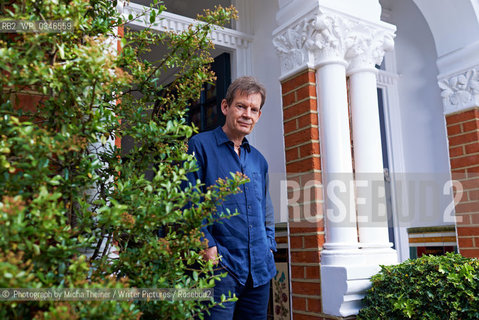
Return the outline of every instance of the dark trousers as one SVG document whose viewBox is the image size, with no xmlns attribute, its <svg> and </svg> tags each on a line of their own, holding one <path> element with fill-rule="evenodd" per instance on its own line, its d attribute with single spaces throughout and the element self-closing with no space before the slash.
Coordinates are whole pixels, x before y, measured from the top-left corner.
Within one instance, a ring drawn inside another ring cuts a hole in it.
<svg viewBox="0 0 479 320">
<path fill-rule="evenodd" d="M 228 292 L 231 291 L 231 295 L 236 294 L 238 301 L 223 303 L 223 307 L 216 306 L 208 310 L 212 315 L 209 315 L 205 312 L 205 319 L 212 320 L 265 320 L 267 317 L 267 311 L 270 287 L 270 282 L 258 287 L 253 288 L 251 277 L 250 275 L 245 285 L 241 285 L 232 275 L 228 274 L 226 277 L 216 282 L 214 289 L 214 297 L 215 301 L 221 301 L 221 295 L 223 294 L 228 298 Z"/>
</svg>

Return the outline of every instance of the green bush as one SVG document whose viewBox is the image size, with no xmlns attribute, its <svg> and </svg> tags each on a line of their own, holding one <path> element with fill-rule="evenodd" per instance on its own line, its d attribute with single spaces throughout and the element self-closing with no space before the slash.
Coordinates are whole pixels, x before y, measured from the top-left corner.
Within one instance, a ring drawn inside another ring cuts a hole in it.
<svg viewBox="0 0 479 320">
<path fill-rule="evenodd" d="M 466 258 L 458 254 L 449 253 L 443 256 L 425 256 L 396 265 L 390 266 L 382 266 L 380 272 L 371 278 L 372 286 L 364 299 L 364 307 L 359 311 L 358 320 L 389 319 L 479 319 L 479 260 Z"/>
<path fill-rule="evenodd" d="M 203 23 L 179 33 L 142 31 L 125 33 L 121 40 L 114 31 L 136 17 L 124 17 L 116 11 L 117 0 L 24 0 L 1 3 L 0 19 L 30 21 L 61 20 L 73 22 L 73 32 L 0 34 L 0 288 L 211 288 L 214 283 L 213 264 L 203 260 L 201 252 L 206 246 L 200 241 L 202 222 L 216 214 L 216 203 L 233 192 L 246 180 L 237 175 L 202 194 L 198 187 L 183 187 L 187 173 L 195 169 L 194 158 L 186 153 L 186 142 L 195 130 L 185 121 L 188 102 L 198 99 L 203 83 L 215 81 L 209 69 L 211 44 L 208 36 L 215 24 L 224 24 L 236 14 L 232 8 L 209 11 L 201 18 Z M 171 319 L 192 318 L 209 305 L 194 301 L 39 301 L 16 302 L 0 302 L 0 319 L 136 319 L 140 318 Z M 152 47 L 162 43 L 167 52 L 161 60 L 149 62 L 140 58 Z M 164 8 L 155 0 L 153 6 L 159 10 L 144 14 L 153 22 Z M 135 143 L 126 151 L 115 142 L 130 136 Z M 177 79 L 166 88 L 162 86 L 162 79 L 173 74 Z M 121 53 L 115 52 L 119 40 L 122 44 Z M 199 204 L 189 208 L 190 202 Z M 164 237 L 157 237 L 160 229 Z"/>
</svg>

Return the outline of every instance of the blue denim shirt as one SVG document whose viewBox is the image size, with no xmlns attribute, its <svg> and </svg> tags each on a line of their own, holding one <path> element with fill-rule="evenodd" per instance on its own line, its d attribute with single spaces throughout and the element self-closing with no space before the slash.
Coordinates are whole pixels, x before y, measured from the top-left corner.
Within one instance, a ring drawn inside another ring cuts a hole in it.
<svg viewBox="0 0 479 320">
<path fill-rule="evenodd" d="M 254 288 L 267 283 L 276 273 L 273 254 L 271 250 L 276 251 L 276 243 L 274 237 L 274 214 L 268 188 L 268 166 L 266 160 L 258 150 L 251 146 L 245 137 L 241 146 L 240 157 L 234 150 L 234 146 L 220 127 L 214 130 L 197 134 L 189 140 L 189 153 L 195 155 L 199 170 L 188 175 L 188 180 L 195 185 L 198 179 L 204 184 L 203 189 L 214 184 L 218 178 L 230 178 L 230 173 L 243 172 L 251 181 L 241 186 L 241 192 L 227 197 L 223 203 L 217 206 L 218 212 L 225 212 L 228 208 L 232 214 L 237 210 L 240 214 L 227 219 L 222 219 L 202 229 L 210 247 L 217 246 L 218 254 L 221 258 L 220 264 L 236 277 L 241 284 L 245 284 L 249 274 L 251 274 Z"/>
</svg>

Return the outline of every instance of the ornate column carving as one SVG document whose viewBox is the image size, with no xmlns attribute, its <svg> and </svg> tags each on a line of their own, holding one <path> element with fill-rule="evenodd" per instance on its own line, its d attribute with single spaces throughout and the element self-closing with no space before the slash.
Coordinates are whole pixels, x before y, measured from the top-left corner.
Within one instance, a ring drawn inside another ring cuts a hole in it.
<svg viewBox="0 0 479 320">
<path fill-rule="evenodd" d="M 313 52 L 316 67 L 332 62 L 341 61 L 347 66 L 346 55 L 355 39 L 350 35 L 359 25 L 358 21 L 353 20 L 349 17 L 344 16 L 332 11 L 324 9 L 319 9 L 316 17 L 313 23 L 315 31 L 313 37 L 309 42 L 309 47 Z"/>
<path fill-rule="evenodd" d="M 344 60 L 350 70 L 356 66 L 373 65 L 381 62 L 385 52 L 393 48 L 394 29 L 388 24 L 380 22 L 374 24 L 349 16 L 344 15 L 331 9 L 317 7 L 306 15 L 297 19 L 291 23 L 277 28 L 273 34 L 273 43 L 281 59 L 281 69 L 282 77 L 295 73 L 307 67 L 317 67 L 330 61 Z"/>
<path fill-rule="evenodd" d="M 311 52 L 309 43 L 311 40 L 315 31 L 313 25 L 315 18 L 316 20 L 315 14 L 310 14 L 301 18 L 291 25 L 285 27 L 285 28 L 275 32 L 273 40 L 273 43 L 281 60 L 281 74 L 284 79 L 287 74 L 294 74 L 305 68 L 314 66 L 314 60 Z"/>
<path fill-rule="evenodd" d="M 329 61 L 344 60 L 345 53 L 352 39 L 346 37 L 350 30 L 354 28 L 354 23 L 350 20 L 335 14 L 331 14 L 318 7 L 305 16 L 300 18 L 288 25 L 278 28 L 274 33 L 273 43 L 281 59 L 281 69 L 282 77 L 286 77 L 287 75 L 294 74 L 307 67 L 316 67 Z"/>
<path fill-rule="evenodd" d="M 386 52 L 394 49 L 394 28 L 386 28 L 383 26 L 361 25 L 356 27 L 350 36 L 351 40 L 345 56 L 346 60 L 349 60 L 348 74 L 359 72 L 365 69 L 370 70 L 375 72 L 375 65 L 380 65 Z"/>
<path fill-rule="evenodd" d="M 441 77 L 438 82 L 440 88 L 444 106 L 444 111 L 445 115 L 479 106 L 479 66 L 475 66 L 466 71 L 464 71 L 450 75 Z"/>
</svg>

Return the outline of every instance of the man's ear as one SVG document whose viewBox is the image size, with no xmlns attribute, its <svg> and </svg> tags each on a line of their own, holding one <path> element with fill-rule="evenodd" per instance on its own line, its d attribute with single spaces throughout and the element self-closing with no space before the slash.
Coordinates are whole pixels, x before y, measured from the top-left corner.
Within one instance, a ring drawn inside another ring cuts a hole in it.
<svg viewBox="0 0 479 320">
<path fill-rule="evenodd" d="M 223 99 L 221 103 L 221 108 L 222 112 L 226 117 L 228 105 L 226 99 Z"/>
</svg>

